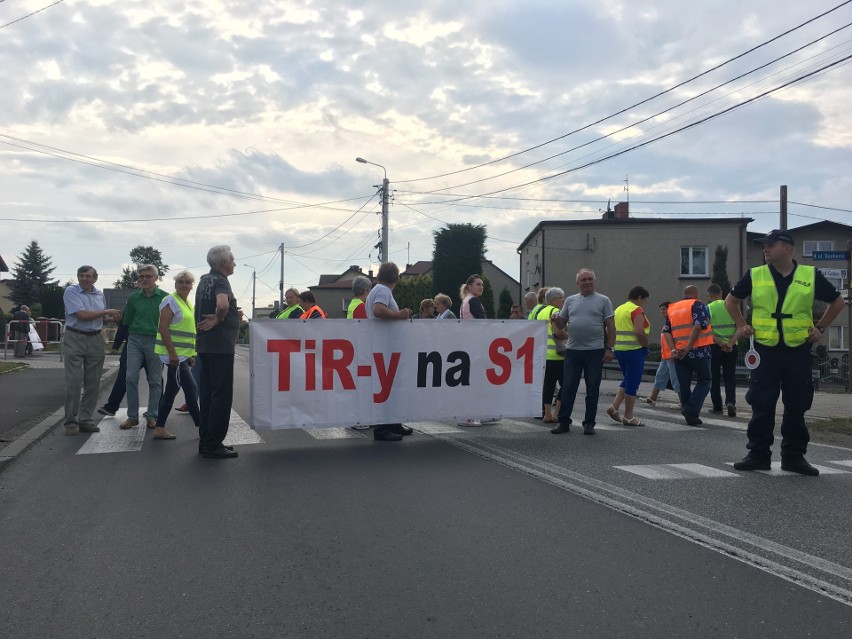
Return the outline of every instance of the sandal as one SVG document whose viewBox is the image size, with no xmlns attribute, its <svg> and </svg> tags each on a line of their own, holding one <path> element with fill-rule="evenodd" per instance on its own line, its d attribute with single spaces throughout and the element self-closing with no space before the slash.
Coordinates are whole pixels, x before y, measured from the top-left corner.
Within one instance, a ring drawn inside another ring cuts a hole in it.
<svg viewBox="0 0 852 639">
<path fill-rule="evenodd" d="M 622 425 L 626 426 L 643 427 L 647 425 L 636 417 L 634 417 L 629 420 L 626 419 L 622 419 Z"/>
<path fill-rule="evenodd" d="M 609 416 L 616 422 L 620 423 L 624 422 L 618 410 L 611 406 L 606 411 Z"/>
</svg>

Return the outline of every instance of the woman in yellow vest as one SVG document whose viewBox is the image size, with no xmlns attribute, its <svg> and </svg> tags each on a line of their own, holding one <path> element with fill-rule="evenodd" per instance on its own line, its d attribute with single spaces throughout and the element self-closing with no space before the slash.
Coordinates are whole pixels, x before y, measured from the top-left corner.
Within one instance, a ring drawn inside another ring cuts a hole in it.
<svg viewBox="0 0 852 639">
<path fill-rule="evenodd" d="M 565 298 L 564 291 L 557 287 L 551 287 L 545 293 L 545 304 L 532 319 L 547 321 L 548 337 L 546 345 L 546 363 L 542 396 L 543 410 L 542 423 L 558 423 L 557 418 L 553 415 L 558 414 L 560 403 L 558 398 L 554 410 L 553 405 L 554 396 L 557 386 L 561 389 L 564 379 L 564 345 L 569 335 L 565 330 L 555 329 L 550 321 L 552 317 L 560 312 Z"/>
<path fill-rule="evenodd" d="M 155 343 L 155 350 L 167 368 L 167 381 L 160 400 L 157 419 L 153 434 L 154 439 L 173 440 L 176 436 L 165 430 L 165 424 L 179 389 L 184 390 L 186 405 L 196 427 L 200 421 L 197 385 L 190 369 L 195 363 L 196 349 L 195 345 L 196 331 L 194 308 L 189 299 L 189 295 L 194 285 L 195 278 L 189 271 L 183 270 L 174 276 L 176 292 L 163 298 L 160 307 L 160 317 Z"/>
<path fill-rule="evenodd" d="M 615 309 L 614 314 L 616 337 L 614 353 L 624 377 L 613 402 L 606 412 L 611 418 L 627 426 L 644 426 L 644 423 L 633 415 L 638 388 L 641 382 L 649 344 L 650 323 L 644 313 L 643 307 L 649 296 L 649 292 L 641 286 L 635 286 L 628 292 L 628 301 Z M 622 403 L 624 403 L 624 416 L 619 413 Z"/>
</svg>

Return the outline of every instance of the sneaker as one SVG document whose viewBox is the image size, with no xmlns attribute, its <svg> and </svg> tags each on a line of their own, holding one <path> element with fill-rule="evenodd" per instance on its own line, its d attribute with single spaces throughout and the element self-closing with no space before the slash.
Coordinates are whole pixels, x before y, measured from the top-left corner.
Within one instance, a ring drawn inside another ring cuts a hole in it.
<svg viewBox="0 0 852 639">
<path fill-rule="evenodd" d="M 128 417 L 125 421 L 120 424 L 120 429 L 124 430 L 129 429 L 139 424 L 139 418 Z"/>
<path fill-rule="evenodd" d="M 643 401 L 653 407 L 657 406 L 656 405 L 657 401 L 649 397 L 648 397 Z"/>
<path fill-rule="evenodd" d="M 726 405 L 728 417 L 734 417 L 737 415 L 736 406 L 730 403 Z"/>
<path fill-rule="evenodd" d="M 100 428 L 96 425 L 92 424 L 79 424 L 79 432 L 90 433 L 100 432 Z"/>
<path fill-rule="evenodd" d="M 469 427 L 475 427 L 482 426 L 482 423 L 478 421 L 471 418 L 466 420 L 457 422 L 458 426 Z"/>
<path fill-rule="evenodd" d="M 79 434 L 80 430 L 77 424 L 73 424 L 65 427 L 65 435 L 70 436 L 75 436 Z"/>
<path fill-rule="evenodd" d="M 584 423 L 583 426 L 583 434 L 586 435 L 594 435 L 595 433 L 595 428 L 593 424 Z"/>
<path fill-rule="evenodd" d="M 116 415 L 116 411 L 111 409 L 106 405 L 104 405 L 104 406 L 97 409 L 97 411 L 99 414 L 112 417 Z"/>
</svg>

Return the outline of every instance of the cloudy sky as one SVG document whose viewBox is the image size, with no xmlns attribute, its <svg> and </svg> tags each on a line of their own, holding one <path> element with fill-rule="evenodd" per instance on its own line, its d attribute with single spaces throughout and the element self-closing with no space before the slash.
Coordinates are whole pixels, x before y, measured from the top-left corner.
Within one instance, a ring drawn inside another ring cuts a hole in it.
<svg viewBox="0 0 852 639">
<path fill-rule="evenodd" d="M 79 264 L 93 263 L 107 287 L 118 277 L 132 247 L 143 243 L 160 249 L 168 265 L 204 273 L 206 249 L 215 244 L 231 244 L 238 262 L 232 285 L 244 308 L 250 306 L 252 266 L 256 269 L 258 306 L 277 298 L 281 264 L 275 252 L 284 244 L 284 285 L 304 288 L 350 264 L 376 267 L 382 168 L 354 162 L 357 155 L 386 167 L 393 194 L 390 210 L 390 258 L 401 265 L 432 257 L 432 232 L 450 221 L 487 225 L 487 257 L 517 278 L 517 245 L 540 220 L 586 219 L 629 195 L 632 216 L 750 215 L 754 232 L 778 227 L 779 185 L 789 185 L 791 228 L 824 219 L 849 222 L 848 195 L 852 190 L 851 69 L 852 3 L 804 24 L 841 4 L 839 0 L 787 3 L 776 1 L 589 0 L 387 1 L 83 0 L 1 0 L 0 5 L 0 194 L 0 254 L 11 265 L 33 238 L 52 259 L 61 282 L 72 279 Z"/>
</svg>

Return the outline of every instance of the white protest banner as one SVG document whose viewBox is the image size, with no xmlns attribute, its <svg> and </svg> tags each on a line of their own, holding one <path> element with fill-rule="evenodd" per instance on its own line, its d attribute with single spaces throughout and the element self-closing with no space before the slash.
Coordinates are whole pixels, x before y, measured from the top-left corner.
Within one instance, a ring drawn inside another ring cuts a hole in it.
<svg viewBox="0 0 852 639">
<path fill-rule="evenodd" d="M 381 320 L 314 320 L 259 320 L 251 322 L 250 335 L 252 426 L 257 429 L 274 429 L 392 423 L 403 421 L 532 416 L 540 413 L 547 330 L 545 322 L 505 320 L 448 321 L 442 320 L 385 321 Z"/>
</svg>

